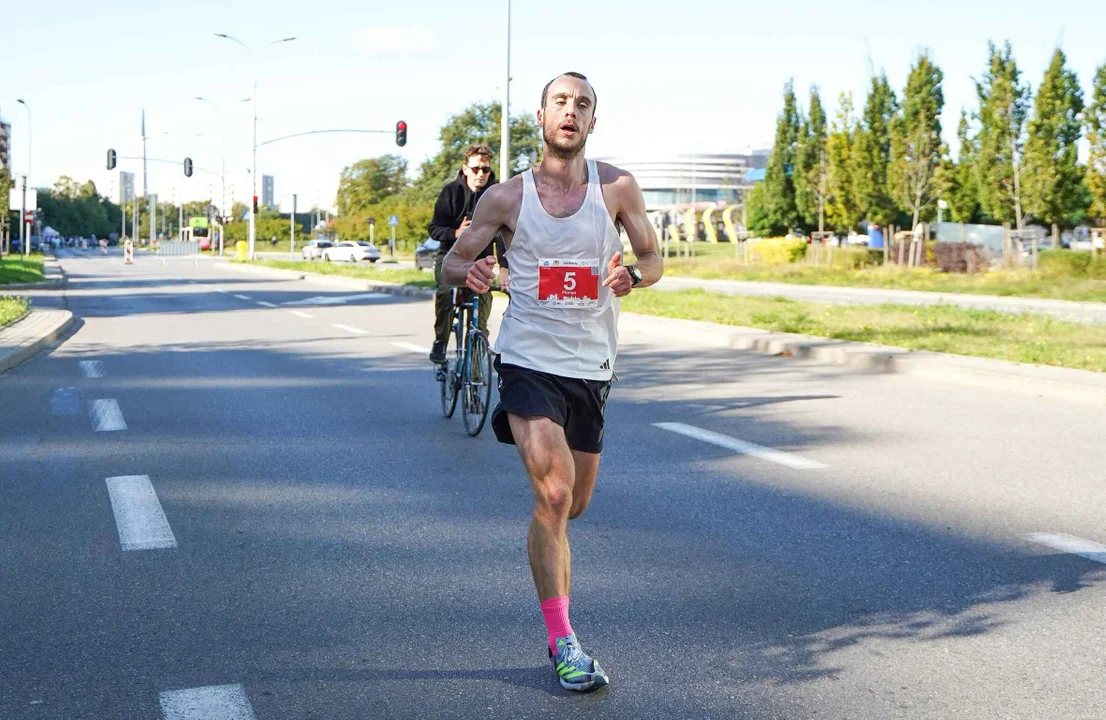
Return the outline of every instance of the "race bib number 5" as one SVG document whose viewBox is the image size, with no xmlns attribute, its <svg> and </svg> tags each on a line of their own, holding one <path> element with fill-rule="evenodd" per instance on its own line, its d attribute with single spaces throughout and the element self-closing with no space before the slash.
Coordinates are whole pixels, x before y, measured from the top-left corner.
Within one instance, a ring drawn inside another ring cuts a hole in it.
<svg viewBox="0 0 1106 720">
<path fill-rule="evenodd" d="M 541 258 L 539 262 L 538 300 L 542 305 L 552 307 L 572 307 L 577 308 L 598 307 L 600 262 L 598 258 L 574 259 Z"/>
</svg>

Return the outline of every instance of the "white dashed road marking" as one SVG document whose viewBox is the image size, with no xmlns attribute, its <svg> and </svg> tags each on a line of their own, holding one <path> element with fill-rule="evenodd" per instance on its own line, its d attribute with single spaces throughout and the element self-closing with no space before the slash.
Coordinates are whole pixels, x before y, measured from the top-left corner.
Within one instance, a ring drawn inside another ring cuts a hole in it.
<svg viewBox="0 0 1106 720">
<path fill-rule="evenodd" d="M 1033 533 L 1025 536 L 1027 540 L 1063 552 L 1076 555 L 1096 562 L 1106 564 L 1106 546 L 1089 540 L 1065 534 L 1043 533 Z"/>
<path fill-rule="evenodd" d="M 159 699 L 165 720 L 255 720 L 255 715 L 242 685 L 224 685 L 160 692 Z"/>
<path fill-rule="evenodd" d="M 391 298 L 391 295 L 384 293 L 367 293 L 363 294 L 333 297 L 323 296 L 319 296 L 300 300 L 285 302 L 284 305 L 321 305 L 319 306 L 344 304 L 355 300 Z"/>
<path fill-rule="evenodd" d="M 84 377 L 89 378 L 102 378 L 104 375 L 104 369 L 102 361 L 85 361 L 79 361 L 79 364 Z"/>
<path fill-rule="evenodd" d="M 257 304 L 266 307 L 270 308 L 274 308 L 278 307 L 277 305 L 266 301 L 257 301 Z"/>
<path fill-rule="evenodd" d="M 367 331 L 347 325 L 336 323 L 330 325 L 338 329 L 356 334 L 367 334 Z"/>
<path fill-rule="evenodd" d="M 252 299 L 248 296 L 239 294 L 235 294 L 232 296 L 238 299 L 243 300 L 244 300 L 248 301 Z"/>
<path fill-rule="evenodd" d="M 117 525 L 121 546 L 124 551 L 163 549 L 177 548 L 177 543 L 149 477 L 144 475 L 105 478 Z"/>
<path fill-rule="evenodd" d="M 67 387 L 56 390 L 51 399 L 51 414 L 55 417 L 61 417 L 74 416 L 80 413 L 80 398 L 79 393 L 76 387 Z"/>
<path fill-rule="evenodd" d="M 312 319 L 315 317 L 308 313 L 296 310 L 293 310 L 289 312 L 295 316 L 307 319 Z"/>
<path fill-rule="evenodd" d="M 393 342 L 392 344 L 397 347 L 407 350 L 411 352 L 426 354 L 430 353 L 430 348 L 417 345 L 405 342 Z"/>
<path fill-rule="evenodd" d="M 776 450 L 744 441 L 725 435 L 682 423 L 652 423 L 655 427 L 696 439 L 741 453 L 796 469 L 808 470 L 827 468 L 824 464 L 796 455 Z"/>
<path fill-rule="evenodd" d="M 89 411 L 93 430 L 102 432 L 127 430 L 127 426 L 116 399 L 98 399 L 93 401 Z"/>
</svg>

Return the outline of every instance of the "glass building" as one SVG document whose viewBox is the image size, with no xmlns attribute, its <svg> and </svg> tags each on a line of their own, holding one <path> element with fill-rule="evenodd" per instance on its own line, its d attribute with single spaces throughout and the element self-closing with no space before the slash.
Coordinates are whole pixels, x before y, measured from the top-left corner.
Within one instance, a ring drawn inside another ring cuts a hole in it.
<svg viewBox="0 0 1106 720">
<path fill-rule="evenodd" d="M 742 203 L 746 192 L 752 188 L 753 182 L 746 177 L 748 171 L 765 168 L 770 150 L 762 150 L 743 154 L 681 154 L 651 157 L 647 155 L 617 156 L 598 158 L 632 173 L 642 189 L 647 210 L 652 211 L 685 209 L 695 206 L 698 210 L 711 203 L 730 205 Z"/>
</svg>

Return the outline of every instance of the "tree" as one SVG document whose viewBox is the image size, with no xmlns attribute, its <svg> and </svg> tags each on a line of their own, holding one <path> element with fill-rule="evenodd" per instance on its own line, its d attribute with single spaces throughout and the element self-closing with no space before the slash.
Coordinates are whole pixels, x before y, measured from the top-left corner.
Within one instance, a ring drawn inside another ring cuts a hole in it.
<svg viewBox="0 0 1106 720">
<path fill-rule="evenodd" d="M 941 190 L 942 196 L 948 203 L 952 221 L 960 223 L 969 223 L 974 221 L 979 210 L 978 185 L 975 166 L 978 154 L 977 140 L 971 134 L 971 128 L 967 111 L 962 109 L 957 132 L 959 147 L 957 163 L 947 162 L 942 164 Z"/>
<path fill-rule="evenodd" d="M 854 179 L 853 150 L 855 145 L 856 121 L 853 115 L 853 102 L 851 93 L 843 93 L 840 97 L 838 110 L 826 142 L 825 212 L 830 225 L 839 232 L 847 232 L 856 228 L 861 218 L 861 208 Z"/>
<path fill-rule="evenodd" d="M 758 234 L 783 234 L 800 223 L 795 200 L 795 187 L 792 177 L 792 172 L 800 126 L 800 120 L 792 81 L 787 81 L 784 90 L 784 106 L 778 118 L 774 145 L 766 166 L 765 180 L 756 187 L 761 189 L 751 194 L 747 201 L 749 205 L 749 225 Z"/>
<path fill-rule="evenodd" d="M 872 78 L 861 122 L 854 134 L 853 165 L 854 182 L 862 217 L 876 224 L 889 225 L 895 214 L 895 204 L 889 191 L 888 172 L 891 150 L 891 123 L 897 112 L 897 99 L 885 74 Z"/>
<path fill-rule="evenodd" d="M 471 144 L 488 144 L 498 160 L 501 136 L 502 103 L 474 103 L 458 114 L 451 117 L 439 131 L 441 149 L 438 154 L 422 163 L 419 177 L 414 185 L 412 201 L 417 204 L 432 203 L 436 200 L 443 186 L 457 177 L 463 163 L 463 152 Z M 511 174 L 517 174 L 530 167 L 532 157 L 540 156 L 542 145 L 541 131 L 533 115 L 519 113 L 510 119 Z"/>
<path fill-rule="evenodd" d="M 1086 178 L 1086 185 L 1091 197 L 1090 215 L 1100 220 L 1100 224 L 1106 224 L 1106 63 L 1097 69 L 1093 85 L 1091 104 L 1086 110 L 1087 139 L 1090 147 Z"/>
<path fill-rule="evenodd" d="M 811 87 L 810 102 L 808 115 L 801 123 L 798 135 L 792 174 L 795 190 L 795 203 L 801 222 L 808 226 L 812 226 L 819 222 L 819 200 L 824 183 L 825 167 L 825 151 L 827 128 L 826 115 L 817 87 Z"/>
<path fill-rule="evenodd" d="M 72 199 L 78 197 L 79 191 L 79 185 L 74 179 L 66 175 L 63 175 L 59 177 L 54 186 L 53 193 L 56 197 Z"/>
<path fill-rule="evenodd" d="M 378 204 L 390 196 L 399 194 L 408 188 L 407 169 L 407 161 L 400 156 L 388 154 L 375 158 L 364 159 L 344 168 L 341 173 L 336 202 L 339 214 L 343 215 L 361 211 L 369 206 Z"/>
<path fill-rule="evenodd" d="M 975 82 L 980 103 L 979 118 L 980 123 L 978 169 L 980 204 L 985 212 L 997 221 L 1014 221 L 1018 230 L 1024 229 L 1023 151 L 1025 140 L 1025 127 L 1029 104 L 1030 88 L 1020 82 L 1020 72 L 1013 57 L 1011 45 L 1007 42 L 1002 51 L 989 43 L 990 58 L 987 71 L 982 80 Z"/>
<path fill-rule="evenodd" d="M 926 53 L 921 53 L 910 72 L 904 93 L 902 107 L 892 123 L 892 160 L 889 170 L 889 181 L 900 207 L 912 215 L 912 228 L 927 216 L 937 196 L 936 174 L 945 150 L 941 138 L 940 116 L 944 103 L 942 87 L 943 74 Z"/>
<path fill-rule="evenodd" d="M 1082 132 L 1083 93 L 1075 73 L 1065 67 L 1067 59 L 1062 51 L 1057 47 L 1036 96 L 1033 115 L 1028 124 L 1028 137 L 1025 147 L 1024 195 L 1026 202 L 1025 212 L 1050 224 L 1069 225 L 1082 208 L 1084 172 L 1078 164 L 1078 145 Z"/>
</svg>

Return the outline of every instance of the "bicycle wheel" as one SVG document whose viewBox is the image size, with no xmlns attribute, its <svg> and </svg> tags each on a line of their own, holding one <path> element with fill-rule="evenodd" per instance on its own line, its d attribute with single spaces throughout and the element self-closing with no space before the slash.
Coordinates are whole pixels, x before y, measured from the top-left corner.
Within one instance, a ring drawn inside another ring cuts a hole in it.
<svg viewBox="0 0 1106 720">
<path fill-rule="evenodd" d="M 484 426 L 489 411 L 492 376 L 492 364 L 486 335 L 478 330 L 472 330 L 469 339 L 469 348 L 464 369 L 463 397 L 462 407 L 463 419 L 466 430 L 471 436 L 477 436 Z"/>
<path fill-rule="evenodd" d="M 444 417 L 451 418 L 455 411 L 458 400 L 457 390 L 460 385 L 460 370 L 462 362 L 462 350 L 459 340 L 459 333 L 455 331 L 448 336 L 446 352 L 446 362 L 439 366 L 438 375 L 440 386 L 441 406 Z"/>
</svg>

